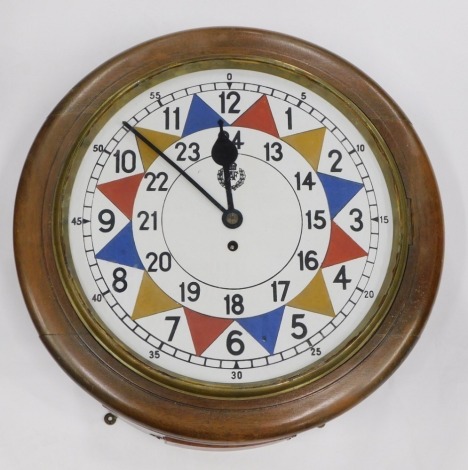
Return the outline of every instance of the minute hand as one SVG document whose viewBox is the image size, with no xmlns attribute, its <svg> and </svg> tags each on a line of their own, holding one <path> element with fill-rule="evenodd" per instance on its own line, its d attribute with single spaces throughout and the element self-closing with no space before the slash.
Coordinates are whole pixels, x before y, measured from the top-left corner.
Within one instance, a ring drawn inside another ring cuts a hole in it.
<svg viewBox="0 0 468 470">
<path fill-rule="evenodd" d="M 225 214 L 226 209 L 215 199 L 198 183 L 179 166 L 155 145 L 142 134 L 127 122 L 123 120 L 123 126 L 154 151 L 169 164 L 175 169 L 197 189 L 213 204 L 221 211 Z"/>
</svg>

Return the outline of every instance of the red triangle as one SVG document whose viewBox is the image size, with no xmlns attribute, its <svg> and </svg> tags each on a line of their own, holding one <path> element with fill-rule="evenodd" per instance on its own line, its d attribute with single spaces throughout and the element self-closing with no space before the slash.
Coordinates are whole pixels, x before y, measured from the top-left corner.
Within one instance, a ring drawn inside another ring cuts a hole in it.
<svg viewBox="0 0 468 470">
<path fill-rule="evenodd" d="M 231 124 L 233 126 L 245 127 L 260 130 L 276 137 L 280 137 L 279 136 L 270 106 L 267 97 L 264 95 L 242 114 L 236 121 Z"/>
<path fill-rule="evenodd" d="M 197 355 L 201 355 L 229 326 L 234 321 L 221 318 L 204 315 L 186 308 L 184 308 L 185 313 L 189 328 L 191 333 L 194 346 Z"/>
<path fill-rule="evenodd" d="M 132 219 L 133 208 L 135 197 L 141 181 L 145 173 L 139 173 L 141 174 L 134 175 L 124 178 L 99 185 L 98 184 L 98 189 L 121 211 L 128 219 Z"/>
<path fill-rule="evenodd" d="M 331 224 L 331 230 L 330 241 L 327 253 L 322 264 L 322 268 L 342 263 L 365 256 L 368 254 L 333 221 Z"/>
</svg>

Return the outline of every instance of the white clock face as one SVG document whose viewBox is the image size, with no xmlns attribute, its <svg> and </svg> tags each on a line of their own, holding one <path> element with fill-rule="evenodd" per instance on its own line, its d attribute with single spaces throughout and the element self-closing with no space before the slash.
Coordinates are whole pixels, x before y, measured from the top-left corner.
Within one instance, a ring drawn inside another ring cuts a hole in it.
<svg viewBox="0 0 468 470">
<path fill-rule="evenodd" d="M 256 383 L 294 374 L 327 356 L 351 339 L 381 297 L 393 256 L 394 212 L 380 157 L 373 152 L 374 147 L 341 111 L 310 88 L 284 77 L 247 68 L 212 68 L 173 76 L 153 85 L 145 85 L 124 104 L 109 113 L 97 132 L 82 144 L 80 164 L 73 178 L 70 199 L 63 214 L 68 228 L 69 257 L 83 295 L 99 323 L 140 360 L 161 371 L 199 381 L 222 383 Z M 213 146 L 221 136 L 237 157 L 232 164 L 222 166 L 213 159 Z M 225 222 L 226 213 L 242 216 L 233 226 Z"/>
</svg>

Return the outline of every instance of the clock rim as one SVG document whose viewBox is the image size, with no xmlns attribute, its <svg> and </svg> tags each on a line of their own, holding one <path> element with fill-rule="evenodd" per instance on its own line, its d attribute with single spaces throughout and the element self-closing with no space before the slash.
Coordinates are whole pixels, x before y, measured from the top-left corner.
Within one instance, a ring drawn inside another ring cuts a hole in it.
<svg viewBox="0 0 468 470">
<path fill-rule="evenodd" d="M 108 61 L 85 78 L 67 95 L 51 114 L 38 135 L 28 156 L 21 178 L 16 201 L 14 227 L 15 255 L 20 282 L 29 311 L 43 342 L 57 361 L 73 379 L 113 412 L 169 439 L 199 445 L 232 447 L 257 444 L 291 436 L 302 430 L 323 424 L 362 400 L 390 375 L 413 347 L 426 321 L 435 297 L 442 267 L 443 249 L 443 215 L 436 182 L 424 149 L 407 118 L 394 102 L 370 79 L 349 63 L 324 49 L 292 37 L 261 30 L 231 27 L 192 30 L 161 37 L 139 45 Z M 53 212 L 55 193 L 63 168 L 63 149 L 71 147 L 86 124 L 103 102 L 127 84 L 142 76 L 144 71 L 190 60 L 226 57 L 268 58 L 305 71 L 320 78 L 356 105 L 376 128 L 391 152 L 399 169 L 411 213 L 412 231 L 406 267 L 399 290 L 389 311 L 370 339 L 350 358 L 327 375 L 311 383 L 271 397 L 246 398 L 241 401 L 192 396 L 161 386 L 147 390 L 145 379 L 127 368 L 101 346 L 80 321 L 62 285 L 55 260 L 57 253 L 53 243 Z"/>
</svg>

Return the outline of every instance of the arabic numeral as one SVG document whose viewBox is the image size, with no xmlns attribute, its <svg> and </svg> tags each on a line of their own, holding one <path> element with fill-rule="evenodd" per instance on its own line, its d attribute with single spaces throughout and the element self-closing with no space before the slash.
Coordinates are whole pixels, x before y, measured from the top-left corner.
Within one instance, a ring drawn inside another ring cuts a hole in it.
<svg viewBox="0 0 468 470">
<path fill-rule="evenodd" d="M 144 175 L 144 179 L 148 179 L 150 181 L 149 182 L 146 189 L 148 191 L 168 191 L 168 187 L 165 186 L 168 180 L 168 174 L 164 172 L 152 173 L 154 172 L 148 172 Z M 159 186 L 156 186 L 156 180 L 159 180 L 157 179 L 161 179 Z"/>
<path fill-rule="evenodd" d="M 361 152 L 365 151 L 365 145 L 363 144 L 359 144 L 355 146 L 355 150 L 359 152 Z"/>
<path fill-rule="evenodd" d="M 274 143 L 265 143 L 264 147 L 266 151 L 266 161 L 270 161 L 271 160 L 276 161 L 280 161 L 283 157 L 282 147 L 281 143 L 277 142 L 272 142 Z"/>
<path fill-rule="evenodd" d="M 353 281 L 352 280 L 346 277 L 346 269 L 345 265 L 342 265 L 339 270 L 334 280 L 333 279 L 333 283 L 342 285 L 342 289 L 345 290 L 347 289 L 347 284 L 351 283 Z"/>
<path fill-rule="evenodd" d="M 368 290 L 364 291 L 364 296 L 365 298 L 369 298 L 373 299 L 375 295 L 374 291 L 372 290 L 370 290 L 366 291 Z"/>
<path fill-rule="evenodd" d="M 312 347 L 311 349 L 310 347 L 311 356 L 320 356 L 322 353 L 321 349 L 319 348 Z"/>
<path fill-rule="evenodd" d="M 187 300 L 191 302 L 194 302 L 198 300 L 200 296 L 201 288 L 200 290 L 200 285 L 196 282 L 191 282 L 186 285 L 183 281 L 179 286 L 181 290 L 181 302 L 185 302 Z"/>
<path fill-rule="evenodd" d="M 227 93 L 223 91 L 219 96 L 221 100 L 221 113 L 238 114 L 240 113 L 240 109 L 237 108 L 238 103 L 239 104 L 241 97 L 239 93 L 235 91 L 230 91 L 232 92 Z M 227 101 L 232 102 L 226 112 Z"/>
<path fill-rule="evenodd" d="M 242 371 L 232 371 L 231 374 L 231 379 L 234 380 L 238 380 L 242 379 L 243 373 L 242 375 Z"/>
<path fill-rule="evenodd" d="M 172 260 L 171 256 L 169 252 L 163 252 L 158 255 L 154 252 L 150 252 L 146 254 L 146 259 L 151 261 L 147 269 L 148 272 L 155 272 L 159 270 L 166 272 L 170 270 L 172 264 Z"/>
<path fill-rule="evenodd" d="M 328 157 L 332 159 L 334 158 L 335 159 L 331 167 L 331 172 L 342 172 L 343 170 L 339 165 L 342 159 L 342 155 L 340 151 L 338 150 L 331 150 L 328 155 Z"/>
<path fill-rule="evenodd" d="M 286 298 L 287 292 L 289 288 L 290 282 L 291 281 L 274 281 L 271 285 L 273 292 L 273 300 L 274 302 L 278 302 L 278 297 L 281 302 L 283 302 Z M 278 291 L 280 291 L 279 287 L 281 287 L 281 293 Z"/>
<path fill-rule="evenodd" d="M 98 221 L 101 223 L 102 227 L 99 227 L 99 231 L 106 233 L 112 231 L 115 225 L 115 216 L 113 212 L 108 209 L 104 209 L 98 213 Z"/>
<path fill-rule="evenodd" d="M 292 109 L 290 106 L 285 112 L 285 113 L 287 116 L 287 124 L 288 130 L 292 130 L 293 127 L 292 122 Z"/>
<path fill-rule="evenodd" d="M 226 313 L 228 316 L 231 312 L 232 313 L 236 315 L 241 315 L 244 311 L 243 299 L 242 295 L 238 294 L 234 294 L 233 296 L 227 294 L 224 298 L 226 306 Z"/>
<path fill-rule="evenodd" d="M 325 210 L 316 210 L 314 213 L 314 217 L 312 217 L 312 211 L 310 210 L 305 213 L 305 214 L 307 218 L 307 228 L 310 229 L 315 228 L 319 230 L 320 230 L 326 227 L 327 223 L 326 219 L 323 215 L 325 214 Z"/>
<path fill-rule="evenodd" d="M 152 359 L 159 359 L 160 357 L 160 351 L 157 349 L 153 350 L 150 350 L 149 353 L 149 358 Z"/>
<path fill-rule="evenodd" d="M 178 142 L 175 146 L 176 149 L 180 150 L 178 155 L 176 159 L 178 161 L 186 161 L 188 157 L 188 159 L 192 161 L 197 161 L 200 157 L 200 146 L 197 142 L 193 142 L 188 145 L 183 142 Z M 189 151 L 189 155 L 183 155 L 186 153 L 187 149 L 191 150 L 191 154 Z"/>
<path fill-rule="evenodd" d="M 171 330 L 171 331 L 168 338 L 168 342 L 171 342 L 173 339 L 177 329 L 180 319 L 180 317 L 178 316 L 169 316 L 164 319 L 167 321 L 172 321 L 173 323 Z"/>
<path fill-rule="evenodd" d="M 316 257 L 317 256 L 317 252 L 313 250 L 311 250 L 307 252 L 300 251 L 297 255 L 299 258 L 299 265 L 301 272 L 305 269 L 313 271 L 317 269 L 319 267 L 319 263 Z"/>
<path fill-rule="evenodd" d="M 113 155 L 115 158 L 115 172 L 120 174 L 121 170 L 125 173 L 131 173 L 135 171 L 137 162 L 136 155 L 134 151 L 130 150 L 126 150 L 121 153 L 118 149 Z"/>
<path fill-rule="evenodd" d="M 246 143 L 241 140 L 241 132 L 239 131 L 237 131 L 233 139 L 232 138 L 232 143 L 236 146 L 239 151 L 243 145 Z"/>
<path fill-rule="evenodd" d="M 308 172 L 306 176 L 303 179 L 300 172 L 298 172 L 294 175 L 296 179 L 296 189 L 301 191 L 302 187 L 302 186 L 306 186 L 310 190 L 312 190 L 313 186 L 317 183 L 313 181 L 312 173 Z"/>
<path fill-rule="evenodd" d="M 169 107 L 167 107 L 163 112 L 165 116 L 165 129 L 168 130 L 173 126 L 175 130 L 179 130 L 180 128 L 180 108 L 178 107 L 173 110 L 171 115 L 171 111 Z"/>
<path fill-rule="evenodd" d="M 356 232 L 358 232 L 362 230 L 364 226 L 364 224 L 362 220 L 363 216 L 363 212 L 359 209 L 357 208 L 353 208 L 349 213 L 350 215 L 354 217 L 354 224 L 350 225 L 350 229 Z"/>
<path fill-rule="evenodd" d="M 94 296 L 93 294 L 92 301 L 95 302 L 101 302 L 102 300 L 102 294 L 95 294 Z"/>
<path fill-rule="evenodd" d="M 126 279 L 127 274 L 126 269 L 118 267 L 120 268 L 116 268 L 113 272 L 113 279 L 112 286 L 115 292 L 121 293 L 124 292 L 127 288 L 128 287 L 128 283 Z"/>
<path fill-rule="evenodd" d="M 304 318 L 305 318 L 305 314 L 293 314 L 292 317 L 291 326 L 294 331 L 291 334 L 292 337 L 296 339 L 302 339 L 306 337 L 308 332 L 306 325 L 302 322 L 300 320 Z"/>
<path fill-rule="evenodd" d="M 141 231 L 157 230 L 157 211 L 153 211 L 151 214 L 145 211 L 140 211 L 137 215 L 137 219 L 142 219 L 139 229 Z"/>
<path fill-rule="evenodd" d="M 229 353 L 233 355 L 241 355 L 245 349 L 245 345 L 240 338 L 243 334 L 242 332 L 237 330 L 232 330 L 228 335 L 226 341 L 226 346 Z"/>
</svg>

